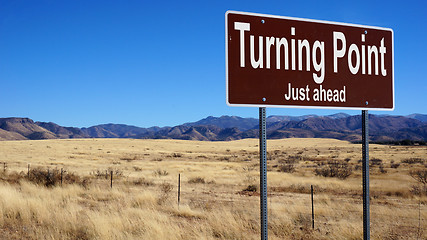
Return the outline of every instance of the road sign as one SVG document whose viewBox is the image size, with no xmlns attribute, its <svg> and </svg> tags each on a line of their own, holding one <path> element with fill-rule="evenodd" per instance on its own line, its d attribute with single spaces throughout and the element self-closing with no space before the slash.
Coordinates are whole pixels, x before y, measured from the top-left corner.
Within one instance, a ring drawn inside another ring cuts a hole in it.
<svg viewBox="0 0 427 240">
<path fill-rule="evenodd" d="M 226 17 L 226 89 L 227 103 L 231 106 L 322 108 L 362 109 L 377 110 L 394 110 L 394 69 L 393 46 L 393 29 L 367 26 L 269 15 L 228 11 Z"/>
</svg>

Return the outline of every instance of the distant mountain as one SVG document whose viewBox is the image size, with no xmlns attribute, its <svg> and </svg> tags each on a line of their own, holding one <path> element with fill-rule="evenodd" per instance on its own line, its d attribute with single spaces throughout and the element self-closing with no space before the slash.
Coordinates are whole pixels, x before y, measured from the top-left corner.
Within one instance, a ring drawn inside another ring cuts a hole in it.
<svg viewBox="0 0 427 240">
<path fill-rule="evenodd" d="M 111 124 L 105 124 L 94 126 L 87 128 L 82 128 L 82 131 L 92 137 L 101 138 L 136 138 L 140 135 L 158 131 L 160 129 L 159 127 L 143 128 L 122 124 L 115 124 L 109 123 Z"/>
<path fill-rule="evenodd" d="M 325 116 L 312 115 L 294 116 L 280 116 L 274 115 L 270 116 L 265 120 L 268 122 L 273 122 L 292 121 L 302 121 L 310 118 L 314 118 L 325 117 L 333 119 L 337 119 L 349 117 L 351 115 L 344 113 L 338 113 L 334 114 Z"/>
<path fill-rule="evenodd" d="M 54 134 L 46 129 L 35 124 L 34 121 L 28 118 L 0 118 L 0 129 L 2 129 L 1 134 L 2 139 L 14 140 L 33 139 L 47 139 L 56 138 Z"/>
<path fill-rule="evenodd" d="M 267 117 L 266 121 L 269 122 L 274 122 L 291 121 L 301 121 L 310 118 L 315 118 L 319 116 L 315 115 L 311 115 L 295 116 L 285 116 L 274 115 Z"/>
<path fill-rule="evenodd" d="M 335 113 L 337 114 L 327 115 L 327 117 L 334 119 L 346 118 L 351 116 L 351 115 L 344 113 Z"/>
<path fill-rule="evenodd" d="M 103 124 L 86 128 L 64 127 L 51 122 L 35 122 L 28 118 L 0 118 L 0 140 L 52 139 L 61 138 L 126 138 L 149 139 L 176 139 L 210 141 L 233 140 L 258 137 L 258 120 L 253 118 L 243 118 L 235 116 L 227 116 L 215 117 L 211 116 L 196 122 L 188 123 L 172 127 L 159 127 L 143 128 L 121 124 Z M 271 116 L 267 118 L 267 136 L 271 139 L 290 138 L 294 137 L 303 138 L 331 138 L 352 141 L 361 141 L 361 115 L 352 116 L 342 113 L 326 116 L 308 115 L 296 117 L 292 116 Z M 427 123 L 422 121 L 424 114 L 414 114 L 407 116 L 369 115 L 369 132 L 371 141 L 398 141 L 407 139 L 420 141 L 427 141 Z"/>
<path fill-rule="evenodd" d="M 350 117 L 333 119 L 328 117 L 309 118 L 301 121 L 296 121 L 280 122 L 268 125 L 268 131 L 272 136 L 272 138 L 295 137 L 333 138 L 351 141 L 356 141 L 361 139 L 361 127 L 362 125 L 360 116 L 348 116 Z M 372 141 L 379 141 L 387 136 L 394 135 L 394 137 L 387 137 L 393 140 L 402 140 L 406 138 L 400 137 L 393 132 L 404 129 L 408 131 L 424 125 L 423 123 L 417 120 L 399 116 L 380 117 L 373 115 L 369 115 L 369 131 Z M 413 134 L 408 135 L 408 139 L 421 140 L 419 135 L 411 133 Z M 422 138 L 427 139 L 427 134 Z"/>
<path fill-rule="evenodd" d="M 427 122 L 427 114 L 413 114 L 409 115 L 406 117 L 411 118 L 416 119 L 422 122 Z"/>
<path fill-rule="evenodd" d="M 26 140 L 27 138 L 18 133 L 4 130 L 2 129 L 0 129 L 0 140 Z"/>
<path fill-rule="evenodd" d="M 45 123 L 47 122 L 36 122 L 35 124 L 49 131 L 55 135 L 54 139 L 55 138 L 86 138 L 91 136 L 80 129 L 73 127 L 63 127 L 51 122 Z"/>
<path fill-rule="evenodd" d="M 208 117 L 203 119 L 196 122 L 182 124 L 188 126 L 213 125 L 222 128 L 233 128 L 235 127 L 242 131 L 248 130 L 252 128 L 258 124 L 258 119 L 252 118 L 245 118 L 234 116 L 226 116 L 216 117 L 210 116 Z"/>
</svg>

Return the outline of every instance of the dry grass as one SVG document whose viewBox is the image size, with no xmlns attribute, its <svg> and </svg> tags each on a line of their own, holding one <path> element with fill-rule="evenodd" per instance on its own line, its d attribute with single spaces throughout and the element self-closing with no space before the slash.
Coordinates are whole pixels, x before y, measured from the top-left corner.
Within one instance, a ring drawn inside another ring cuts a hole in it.
<svg viewBox="0 0 427 240">
<path fill-rule="evenodd" d="M 2 239 L 259 239 L 259 195 L 255 190 L 259 188 L 258 140 L 252 139 L 229 142 L 203 142 L 162 140 L 103 139 L 12 141 L 0 142 L 0 163 L 6 162 L 6 171 L 0 168 L 0 235 Z M 269 239 L 360 239 L 362 234 L 361 163 L 361 146 L 342 141 L 327 139 L 283 139 L 285 140 L 268 140 Z M 410 191 L 415 186 L 422 187 L 411 175 L 414 171 L 426 169 L 427 146 L 385 146 L 371 144 L 370 149 L 371 163 L 371 239 L 427 239 L 427 196 Z M 344 179 L 316 176 L 316 169 L 322 169 L 330 163 L 338 161 L 352 169 L 351 174 Z M 52 178 L 57 182 L 46 187 L 46 182 L 33 180 L 28 175 L 28 165 L 43 179 L 62 168 L 70 176 L 61 187 L 58 183 L 58 175 Z M 315 186 L 315 229 L 311 229 L 310 184 Z M 181 173 L 181 204 L 177 205 L 177 181 Z M 113 170 L 113 189 L 110 188 L 110 174 Z M 292 171 L 283 167 L 292 165 Z"/>
</svg>

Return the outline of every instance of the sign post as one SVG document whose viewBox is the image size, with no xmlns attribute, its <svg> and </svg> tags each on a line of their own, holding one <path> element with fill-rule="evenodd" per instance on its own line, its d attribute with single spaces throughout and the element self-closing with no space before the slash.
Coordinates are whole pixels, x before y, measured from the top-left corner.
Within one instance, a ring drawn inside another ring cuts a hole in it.
<svg viewBox="0 0 427 240">
<path fill-rule="evenodd" d="M 259 137 L 260 159 L 260 199 L 261 205 L 260 203 L 261 226 L 261 240 L 268 240 L 268 219 L 267 212 L 268 214 L 267 207 L 267 166 L 266 135 L 266 107 L 259 107 Z"/>
<path fill-rule="evenodd" d="M 369 133 L 368 128 L 369 124 L 368 119 L 369 118 L 368 114 L 368 110 L 362 110 L 362 171 L 363 193 L 363 240 L 370 240 L 370 208 L 369 179 Z"/>
<path fill-rule="evenodd" d="M 393 30 L 388 28 L 306 19 L 231 11 L 227 11 L 225 15 L 226 75 L 226 101 L 229 106 L 240 106 L 259 107 L 260 135 L 260 153 L 261 231 L 262 239 L 267 239 L 267 187 L 266 164 L 266 133 L 265 118 L 266 107 L 304 108 L 321 109 L 345 109 L 362 110 L 363 196 L 363 215 L 364 239 L 370 239 L 369 218 L 369 153 L 368 130 L 368 110 L 393 110 L 395 105 L 394 94 L 394 75 Z"/>
</svg>

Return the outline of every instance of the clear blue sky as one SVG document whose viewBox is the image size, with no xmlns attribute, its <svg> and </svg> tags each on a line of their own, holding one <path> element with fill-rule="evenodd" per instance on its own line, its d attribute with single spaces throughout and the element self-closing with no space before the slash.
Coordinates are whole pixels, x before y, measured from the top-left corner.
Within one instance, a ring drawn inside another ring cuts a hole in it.
<svg viewBox="0 0 427 240">
<path fill-rule="evenodd" d="M 378 114 L 406 115 L 413 113 L 427 114 L 427 5 L 426 1 L 291 1 L 214 1 L 21 1 L 0 0 L 0 117 L 28 117 L 38 121 L 50 121 L 66 126 L 86 127 L 104 123 L 123 123 L 142 127 L 176 125 L 210 116 L 237 115 L 244 117 L 258 117 L 258 108 L 228 107 L 225 102 L 225 11 L 232 10 L 360 24 L 392 28 L 395 35 L 395 94 L 396 106 L 393 112 L 371 112 Z M 267 115 L 295 115 L 314 114 L 327 115 L 342 111 L 327 110 L 277 109 L 268 108 Z M 344 111 L 350 114 L 360 114 L 360 111 Z"/>
</svg>

